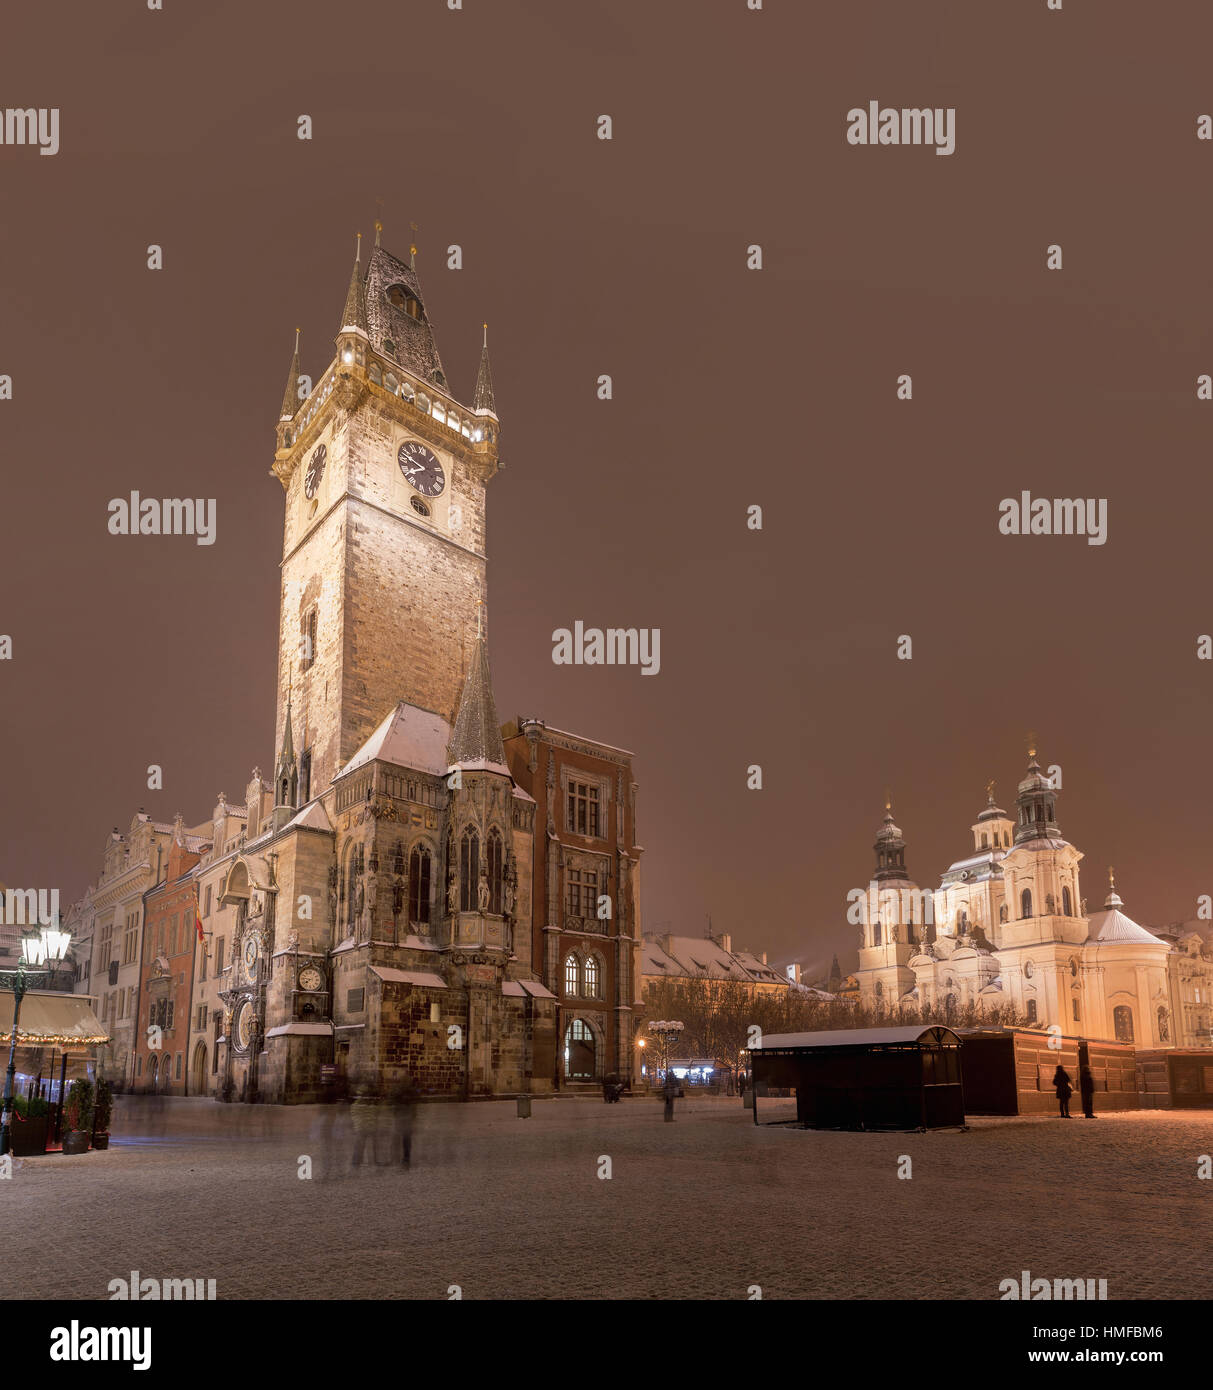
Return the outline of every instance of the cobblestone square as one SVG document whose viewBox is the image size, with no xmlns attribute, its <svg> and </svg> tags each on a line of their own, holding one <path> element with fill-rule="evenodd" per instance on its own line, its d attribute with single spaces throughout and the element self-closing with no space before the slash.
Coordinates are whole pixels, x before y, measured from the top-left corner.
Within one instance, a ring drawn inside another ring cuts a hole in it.
<svg viewBox="0 0 1213 1390">
<path fill-rule="evenodd" d="M 6 1236 L 0 1291 L 5 1298 L 108 1298 L 108 1281 L 129 1276 L 214 1279 L 219 1299 L 446 1299 L 456 1284 L 466 1299 L 745 1299 L 756 1284 L 766 1299 L 995 1299 L 1000 1280 L 1028 1271 L 1048 1278 L 1107 1278 L 1109 1299 L 1198 1299 L 1210 1294 L 1202 1232 L 1213 1185 L 1197 1178 L 1199 1156 L 1213 1149 L 1213 1118 L 1204 1112 L 1129 1112 L 1068 1121 L 1039 1118 L 975 1119 L 967 1131 L 865 1135 L 755 1126 L 738 1101 L 703 1097 L 679 1102 L 676 1123 L 664 1124 L 660 1101 L 638 1098 L 610 1107 L 590 1098 L 535 1101 L 531 1119 L 518 1119 L 513 1102 L 420 1106 L 411 1167 L 374 1166 L 351 1176 L 326 1173 L 325 1108 L 224 1106 L 208 1100 L 168 1100 L 155 1123 L 141 1122 L 124 1099 L 109 1152 L 23 1160 L 1 1188 Z M 298 1178 L 300 1155 L 312 1156 L 316 1176 Z M 912 1178 L 897 1177 L 901 1154 L 912 1158 Z"/>
</svg>

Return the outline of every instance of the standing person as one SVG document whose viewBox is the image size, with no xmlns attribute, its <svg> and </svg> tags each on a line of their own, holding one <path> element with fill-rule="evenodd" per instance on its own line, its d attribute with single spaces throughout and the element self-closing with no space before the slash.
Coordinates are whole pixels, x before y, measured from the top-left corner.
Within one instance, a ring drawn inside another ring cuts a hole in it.
<svg viewBox="0 0 1213 1390">
<path fill-rule="evenodd" d="M 398 1142 L 397 1157 L 402 1166 L 408 1167 L 411 1163 L 411 1147 L 418 1092 L 411 1076 L 407 1076 L 392 1091 L 392 1101 L 393 1137 Z"/>
<path fill-rule="evenodd" d="M 1084 1063 L 1080 1068 L 1079 1086 L 1084 1118 L 1095 1118 L 1093 1107 L 1093 1098 L 1095 1086 L 1094 1076 L 1089 1066 Z"/>
<path fill-rule="evenodd" d="M 1069 1075 L 1059 1063 L 1055 1071 L 1053 1081 L 1054 1087 L 1059 1103 L 1059 1117 L 1070 1118 L 1069 1107 L 1069 1100 L 1073 1090 Z"/>
<path fill-rule="evenodd" d="M 674 1102 L 679 1090 L 678 1079 L 670 1069 L 666 1074 L 663 1090 L 664 1100 L 664 1120 L 671 1123 L 674 1119 Z"/>
</svg>

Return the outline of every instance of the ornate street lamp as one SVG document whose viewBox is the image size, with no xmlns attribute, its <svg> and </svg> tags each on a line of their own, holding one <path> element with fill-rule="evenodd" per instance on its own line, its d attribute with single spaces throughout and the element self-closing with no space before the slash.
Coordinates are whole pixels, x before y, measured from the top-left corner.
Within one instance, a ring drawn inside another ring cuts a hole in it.
<svg viewBox="0 0 1213 1390">
<path fill-rule="evenodd" d="M 52 976 L 67 952 L 72 934 L 61 930 L 57 916 L 52 925 L 38 930 L 31 929 L 22 933 L 22 952 L 15 971 L 0 972 L 0 988 L 9 988 L 14 996 L 13 1021 L 0 1124 L 0 1155 L 8 1154 L 11 1147 L 11 1130 L 14 1096 L 15 1058 L 21 1003 L 28 988 L 30 976 L 48 974 Z"/>
<path fill-rule="evenodd" d="M 685 1026 L 683 1022 L 674 1020 L 653 1020 L 648 1022 L 648 1029 L 660 1043 L 662 1072 L 668 1073 L 670 1048 L 673 1042 L 682 1032 Z"/>
</svg>

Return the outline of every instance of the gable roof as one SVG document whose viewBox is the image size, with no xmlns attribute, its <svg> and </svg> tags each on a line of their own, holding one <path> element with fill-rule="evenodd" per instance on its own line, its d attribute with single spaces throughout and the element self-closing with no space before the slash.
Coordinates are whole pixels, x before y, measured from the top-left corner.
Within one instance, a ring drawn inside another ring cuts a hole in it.
<svg viewBox="0 0 1213 1390">
<path fill-rule="evenodd" d="M 419 772 L 441 775 L 448 771 L 447 748 L 451 730 L 446 720 L 430 711 L 402 702 L 390 712 L 357 752 L 336 775 L 335 781 L 364 765 L 376 760 Z"/>
</svg>

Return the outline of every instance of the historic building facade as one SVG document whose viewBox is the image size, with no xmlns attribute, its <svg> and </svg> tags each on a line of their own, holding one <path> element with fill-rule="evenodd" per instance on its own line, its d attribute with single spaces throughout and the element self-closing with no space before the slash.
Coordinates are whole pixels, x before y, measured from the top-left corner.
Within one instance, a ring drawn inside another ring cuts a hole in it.
<svg viewBox="0 0 1213 1390">
<path fill-rule="evenodd" d="M 164 878 L 145 894 L 140 989 L 136 1004 L 137 1027 L 135 1033 L 134 1084 L 137 1089 L 166 1094 L 186 1095 L 188 1088 L 187 1062 L 190 1030 L 190 1010 L 196 955 L 197 884 L 193 871 L 200 858 L 199 850 L 210 845 L 187 833 L 178 816 L 169 842 Z"/>
<path fill-rule="evenodd" d="M 986 805 L 971 826 L 972 850 L 948 868 L 936 889 L 923 891 L 911 878 L 905 860 L 906 844 L 889 808 L 875 841 L 876 867 L 867 891 L 854 894 L 853 911 L 860 923 L 859 984 L 862 999 L 895 1010 L 900 1003 L 929 1004 L 946 1013 L 972 1003 L 983 1012 L 1000 1005 L 1041 1026 L 1059 1026 L 1064 1034 L 1133 1042 L 1142 1047 L 1190 1046 L 1191 1029 L 1175 1002 L 1176 974 L 1193 975 L 1189 943 L 1183 950 L 1128 918 L 1112 881 L 1102 910 L 1089 913 L 1080 889 L 1081 852 L 1062 837 L 1056 814 L 1057 792 L 1032 751 L 1030 765 L 1018 786 L 1013 818 L 996 805 L 991 784 Z"/>
<path fill-rule="evenodd" d="M 630 1081 L 634 1071 L 634 1038 L 641 991 L 639 960 L 642 936 L 639 902 L 641 848 L 636 835 L 636 793 L 630 752 L 546 726 L 542 720 L 518 718 L 504 728 L 504 747 L 512 776 L 534 805 L 533 878 L 526 948 L 530 967 L 559 1002 L 558 1049 L 553 1061 L 555 1083 L 564 1087 L 597 1082 L 612 1073 Z"/>
</svg>

